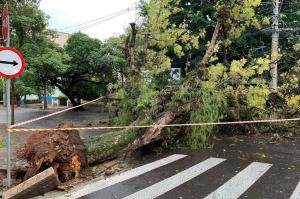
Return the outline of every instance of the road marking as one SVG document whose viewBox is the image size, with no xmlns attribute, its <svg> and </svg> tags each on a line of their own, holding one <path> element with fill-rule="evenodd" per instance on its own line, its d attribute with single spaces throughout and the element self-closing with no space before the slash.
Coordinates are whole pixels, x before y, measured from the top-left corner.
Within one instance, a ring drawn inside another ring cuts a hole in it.
<svg viewBox="0 0 300 199">
<path fill-rule="evenodd" d="M 171 190 L 192 179 L 203 173 L 208 170 L 225 161 L 225 159 L 215 158 L 210 158 L 194 166 L 179 173 L 159 182 L 155 184 L 137 192 L 131 195 L 124 198 L 125 199 L 151 199 L 159 196 Z"/>
<path fill-rule="evenodd" d="M 290 198 L 291 199 L 300 199 L 300 180 L 292 195 Z"/>
<path fill-rule="evenodd" d="M 269 164 L 261 163 L 257 162 L 253 162 L 247 167 L 232 178 L 216 190 L 204 198 L 207 199 L 236 199 L 239 197 L 257 181 L 265 172 L 269 170 L 269 168 L 273 165 Z"/>
<path fill-rule="evenodd" d="M 188 155 L 175 154 L 174 155 L 167 157 L 151 163 L 144 165 L 128 171 L 112 177 L 105 180 L 102 180 L 83 187 L 81 187 L 77 190 L 69 194 L 59 197 L 54 197 L 57 198 L 66 198 L 75 199 L 89 194 L 100 190 L 110 186 L 124 181 L 138 176 L 155 169 L 171 163 L 183 158 L 187 156 Z"/>
</svg>

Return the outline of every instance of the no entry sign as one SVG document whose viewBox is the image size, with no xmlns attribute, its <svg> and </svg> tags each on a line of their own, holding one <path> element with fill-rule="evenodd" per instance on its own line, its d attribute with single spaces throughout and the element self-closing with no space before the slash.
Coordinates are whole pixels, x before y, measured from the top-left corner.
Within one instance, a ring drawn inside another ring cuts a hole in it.
<svg viewBox="0 0 300 199">
<path fill-rule="evenodd" d="M 22 74 L 25 68 L 25 61 L 21 53 L 15 49 L 14 48 L 6 47 L 0 47 L 0 76 L 2 76 L 8 79 L 16 78 Z"/>
</svg>

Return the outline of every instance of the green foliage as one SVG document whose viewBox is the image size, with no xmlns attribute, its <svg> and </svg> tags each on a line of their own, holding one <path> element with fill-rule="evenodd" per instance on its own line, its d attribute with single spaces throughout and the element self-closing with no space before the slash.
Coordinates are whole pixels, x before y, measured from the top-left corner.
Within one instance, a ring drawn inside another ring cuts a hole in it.
<svg viewBox="0 0 300 199">
<path fill-rule="evenodd" d="M 191 0 L 187 1 L 179 0 L 151 0 L 141 2 L 140 6 L 142 19 L 141 24 L 138 28 L 136 55 L 141 71 L 140 77 L 128 78 L 116 87 L 112 86 L 111 88 L 118 91 L 118 98 L 120 98 L 118 116 L 115 120 L 116 124 L 125 125 L 144 118 L 151 122 L 158 118 L 159 113 L 168 110 L 173 110 L 179 108 L 184 111 L 182 120 L 186 119 L 188 123 L 216 122 L 222 120 L 231 121 L 241 120 L 262 119 L 284 115 L 284 109 L 298 111 L 300 104 L 298 86 L 298 77 L 300 73 L 297 67 L 292 67 L 297 61 L 286 61 L 287 52 L 276 55 L 276 61 L 281 61 L 285 60 L 288 64 L 288 69 L 279 69 L 282 73 L 280 89 L 273 93 L 269 88 L 269 68 L 271 61 L 265 56 L 270 54 L 270 33 L 260 31 L 261 28 L 269 28 L 271 16 L 264 12 L 269 4 L 260 0 L 231 0 L 203 1 Z M 215 133 L 218 129 L 213 126 L 195 126 L 190 128 L 186 138 L 187 144 L 193 149 L 210 147 Z M 221 23 L 221 30 L 208 63 L 202 74 L 195 74 L 195 70 L 204 54 L 211 39 L 217 23 Z M 183 80 L 175 83 L 168 80 L 168 70 L 172 67 L 181 68 L 184 76 Z M 287 37 L 289 45 L 283 44 L 290 52 L 293 45 L 296 51 L 300 46 L 295 45 L 300 36 L 292 33 Z M 172 94 L 164 99 L 166 104 L 160 104 L 160 92 L 170 88 L 174 89 Z M 298 18 L 288 12 L 285 17 L 291 21 L 287 22 L 298 24 Z M 284 100 L 282 106 L 274 105 L 272 96 L 278 96 Z M 172 131 L 166 130 L 167 137 L 172 137 Z M 126 43 L 126 39 L 123 37 L 119 39 Z M 293 52 L 296 58 L 298 54 Z"/>
<path fill-rule="evenodd" d="M 68 98 L 64 95 L 59 95 L 57 98 L 61 100 L 67 100 Z"/>
<path fill-rule="evenodd" d="M 45 47 L 43 43 L 39 43 L 40 36 L 47 37 L 51 35 L 50 31 L 46 31 L 47 19 L 46 15 L 38 8 L 38 2 L 31 0 L 8 0 L 10 1 L 0 1 L 0 8 L 1 6 L 0 12 L 2 12 L 4 2 L 8 2 L 11 24 L 11 40 L 10 45 L 15 48 L 21 51 L 24 55 L 26 62 L 26 70 L 22 76 L 14 80 L 15 88 L 15 96 L 13 97 L 24 95 L 33 94 L 37 94 L 42 86 L 41 85 L 40 81 L 35 81 L 36 79 L 32 77 L 33 71 L 33 67 L 30 63 L 30 57 L 38 57 L 39 55 L 38 51 L 34 50 L 39 48 L 40 50 Z"/>
<path fill-rule="evenodd" d="M 250 87 L 248 91 L 246 97 L 247 95 L 247 101 L 248 105 L 250 108 L 254 107 L 259 109 L 264 110 L 266 105 L 266 102 L 270 93 L 270 91 L 269 87 L 266 86 L 264 87 L 259 86 L 261 87 L 256 86 L 258 87 Z"/>
<path fill-rule="evenodd" d="M 116 151 L 127 145 L 127 144 L 131 142 L 136 138 L 140 131 L 141 130 L 135 129 L 128 129 L 130 130 L 123 131 L 119 131 L 107 133 L 99 137 L 88 145 L 87 150 L 87 154 L 91 157 L 99 160 L 104 159 L 108 157 Z"/>
<path fill-rule="evenodd" d="M 201 123 L 218 122 L 223 116 L 223 112 L 226 106 L 225 100 L 223 95 L 218 91 L 214 88 L 210 86 L 204 84 L 199 92 L 198 97 L 199 101 L 196 103 L 200 103 L 199 107 L 195 107 L 191 112 L 190 117 L 190 123 Z M 188 143 L 191 148 L 194 149 L 204 148 L 211 147 L 213 136 L 214 125 L 207 125 L 203 126 L 195 126 L 191 127 L 191 131 L 188 137 Z"/>
<path fill-rule="evenodd" d="M 190 116 L 189 123 L 196 123 L 217 122 L 222 118 L 223 112 L 226 108 L 226 101 L 224 97 L 220 91 L 216 88 L 214 83 L 210 81 L 205 81 L 195 78 L 187 81 L 182 84 L 177 92 L 173 95 L 172 100 L 172 106 L 181 106 Z M 187 137 L 187 145 L 193 149 L 205 148 L 211 146 L 212 142 L 214 126 L 210 125 L 208 126 L 193 126 L 190 131 Z"/>
<path fill-rule="evenodd" d="M 294 112 L 296 112 L 300 110 L 300 95 L 296 95 L 294 96 L 288 97 L 286 98 L 287 104 L 292 110 Z"/>
<path fill-rule="evenodd" d="M 230 67 L 226 72 L 223 65 L 219 64 L 215 65 L 208 69 L 209 79 L 219 83 L 220 88 L 224 89 L 225 91 L 230 92 L 237 93 L 233 95 L 240 95 L 244 96 L 244 101 L 248 106 L 249 108 L 253 108 L 263 110 L 265 109 L 266 102 L 270 93 L 267 79 L 262 76 L 264 73 L 268 71 L 269 67 L 270 60 L 263 58 L 254 59 L 250 61 L 244 59 L 238 60 L 233 60 L 230 65 Z"/>
<path fill-rule="evenodd" d="M 145 118 L 152 118 L 154 112 L 157 107 L 158 99 L 157 101 L 158 96 L 158 92 L 154 90 L 151 83 L 148 83 L 144 80 L 139 80 L 133 79 L 128 81 L 125 87 L 120 89 L 117 94 L 120 99 L 118 115 L 115 119 L 115 123 L 119 125 L 127 125 L 134 121 L 140 117 Z"/>
<path fill-rule="evenodd" d="M 6 144 L 4 142 L 0 141 L 0 149 L 3 148 L 7 147 L 6 146 Z"/>
</svg>

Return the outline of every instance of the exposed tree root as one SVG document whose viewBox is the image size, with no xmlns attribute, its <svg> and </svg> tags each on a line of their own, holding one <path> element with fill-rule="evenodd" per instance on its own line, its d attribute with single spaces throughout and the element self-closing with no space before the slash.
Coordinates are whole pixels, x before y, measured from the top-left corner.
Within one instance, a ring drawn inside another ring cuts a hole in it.
<svg viewBox="0 0 300 199">
<path fill-rule="evenodd" d="M 78 177 L 80 172 L 81 168 L 87 166 L 87 160 L 85 152 L 85 148 L 84 144 L 79 135 L 79 131 L 55 131 L 45 132 L 41 131 L 33 134 L 28 140 L 25 148 L 18 153 L 18 157 L 22 159 L 26 159 L 29 164 L 29 168 L 26 173 L 25 180 L 48 168 L 53 167 L 58 174 L 59 178 L 62 182 L 70 180 L 74 177 Z M 60 128 L 68 128 L 73 126 L 70 124 L 62 124 L 57 127 Z"/>
</svg>

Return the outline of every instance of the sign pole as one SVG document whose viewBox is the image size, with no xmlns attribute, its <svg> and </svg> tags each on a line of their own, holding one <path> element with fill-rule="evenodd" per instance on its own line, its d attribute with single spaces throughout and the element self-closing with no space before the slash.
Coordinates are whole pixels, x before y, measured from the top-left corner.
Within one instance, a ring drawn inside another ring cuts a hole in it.
<svg viewBox="0 0 300 199">
<path fill-rule="evenodd" d="M 11 136 L 10 132 L 7 132 L 7 182 L 9 188 L 11 185 Z M 6 83 L 6 94 L 7 120 L 7 126 L 8 128 L 11 124 L 11 104 L 10 100 L 11 96 L 10 95 L 11 83 L 11 79 L 7 78 Z M 8 33 L 7 42 L 6 46 L 9 47 L 10 45 L 10 33 Z M 10 29 L 10 25 L 9 16 L 7 18 L 8 30 Z"/>
<path fill-rule="evenodd" d="M 5 81 L 6 81 L 4 77 L 3 79 L 3 99 L 2 97 L 3 101 L 3 106 L 6 107 L 6 93 L 5 95 L 6 90 L 5 92 L 6 85 Z"/>
<path fill-rule="evenodd" d="M 25 68 L 25 60 L 22 54 L 18 50 L 9 47 L 10 45 L 10 22 L 9 17 L 8 6 L 9 5 L 5 4 L 3 9 L 2 18 L 2 32 L 3 40 L 7 42 L 5 47 L 0 47 L 1 60 L 0 61 L 0 76 L 6 77 L 6 96 L 7 118 L 7 127 L 10 127 L 12 123 L 11 112 L 11 83 L 12 85 L 11 79 L 20 76 L 24 72 Z M 6 159 L 7 165 L 7 186 L 10 187 L 12 183 L 11 174 L 11 133 L 7 130 L 7 155 Z"/>
</svg>

